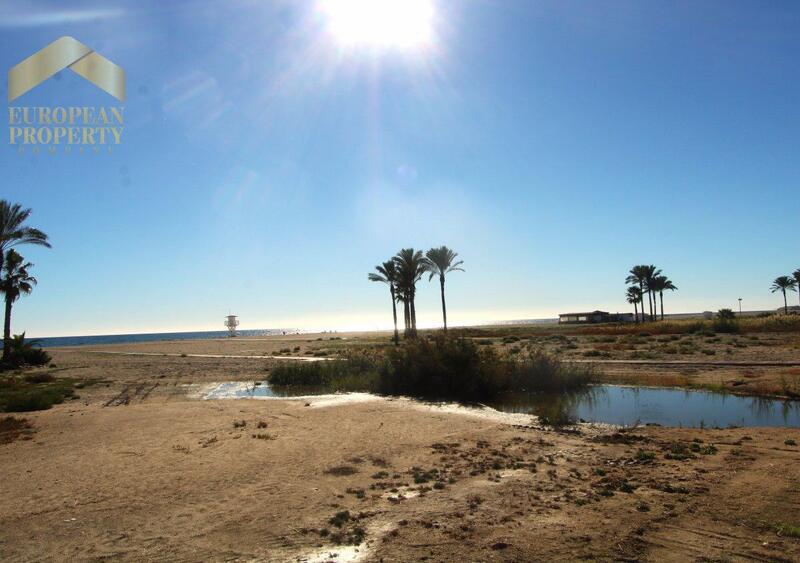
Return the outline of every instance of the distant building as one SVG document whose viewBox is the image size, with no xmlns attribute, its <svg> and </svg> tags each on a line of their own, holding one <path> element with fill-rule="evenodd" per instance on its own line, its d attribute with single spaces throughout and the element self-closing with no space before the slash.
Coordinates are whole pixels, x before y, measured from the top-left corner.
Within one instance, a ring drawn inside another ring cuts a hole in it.
<svg viewBox="0 0 800 563">
<path fill-rule="evenodd" d="M 631 313 L 612 313 L 596 310 L 591 312 L 583 312 L 559 314 L 559 324 L 584 324 L 603 323 L 626 322 L 634 322 L 634 315 Z"/>
</svg>

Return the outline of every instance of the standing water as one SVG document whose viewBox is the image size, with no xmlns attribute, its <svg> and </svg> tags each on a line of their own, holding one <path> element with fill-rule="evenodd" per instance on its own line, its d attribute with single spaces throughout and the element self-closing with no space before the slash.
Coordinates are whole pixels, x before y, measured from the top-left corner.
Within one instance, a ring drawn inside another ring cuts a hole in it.
<svg viewBox="0 0 800 563">
<path fill-rule="evenodd" d="M 547 394 L 531 396 L 516 394 L 494 402 L 489 405 L 504 412 L 523 413 L 527 412 L 541 416 L 556 417 L 629 426 L 635 424 L 656 424 L 679 427 L 727 427 L 732 426 L 755 427 L 800 427 L 800 401 L 794 401 L 742 396 L 723 393 L 665 388 L 596 385 L 580 392 L 568 394 Z"/>
<path fill-rule="evenodd" d="M 792 401 L 742 396 L 705 391 L 684 390 L 671 388 L 631 387 L 608 385 L 595 385 L 579 392 L 560 394 L 513 394 L 491 402 L 489 406 L 504 412 L 533 414 L 551 419 L 568 419 L 627 426 L 638 424 L 659 424 L 664 426 L 685 427 L 800 427 L 800 401 Z M 327 392 L 317 387 L 272 387 L 265 381 L 249 383 L 230 382 L 217 384 L 203 395 L 207 399 L 244 398 L 289 398 L 294 396 L 321 395 Z"/>
</svg>

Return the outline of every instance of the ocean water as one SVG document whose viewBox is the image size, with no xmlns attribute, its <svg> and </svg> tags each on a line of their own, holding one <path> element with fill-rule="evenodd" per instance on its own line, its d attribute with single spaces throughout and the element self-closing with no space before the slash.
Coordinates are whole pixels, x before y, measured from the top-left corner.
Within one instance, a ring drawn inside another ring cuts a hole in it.
<svg viewBox="0 0 800 563">
<path fill-rule="evenodd" d="M 54 347 L 71 346 L 149 342 L 173 340 L 184 340 L 228 338 L 228 330 L 218 331 L 183 332 L 138 334 L 77 336 L 35 338 L 42 347 Z M 252 330 L 238 330 L 237 334 L 239 338 L 279 335 L 283 333 L 290 334 L 297 334 L 305 332 L 294 329 L 256 329 Z"/>
</svg>

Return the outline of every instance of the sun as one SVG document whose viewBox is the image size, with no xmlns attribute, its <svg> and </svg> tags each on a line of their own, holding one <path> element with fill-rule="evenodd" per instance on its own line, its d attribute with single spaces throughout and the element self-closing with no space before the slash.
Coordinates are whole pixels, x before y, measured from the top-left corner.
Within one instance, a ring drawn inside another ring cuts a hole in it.
<svg viewBox="0 0 800 563">
<path fill-rule="evenodd" d="M 407 50 L 424 48 L 432 42 L 434 9 L 432 0 L 320 0 L 320 5 L 329 31 L 338 43 L 344 46 L 364 46 Z"/>
</svg>

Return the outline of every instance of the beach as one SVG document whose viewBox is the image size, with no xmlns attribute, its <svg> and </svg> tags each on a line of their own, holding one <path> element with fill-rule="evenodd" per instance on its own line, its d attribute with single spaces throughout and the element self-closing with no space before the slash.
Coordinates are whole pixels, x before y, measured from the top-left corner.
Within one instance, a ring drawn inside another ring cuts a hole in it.
<svg viewBox="0 0 800 563">
<path fill-rule="evenodd" d="M 361 394 L 284 399 L 202 400 L 203 390 L 220 381 L 260 381 L 271 364 L 293 360 L 189 356 L 196 355 L 253 356 L 276 354 L 287 347 L 334 348 L 354 340 L 383 339 L 384 334 L 279 336 L 260 339 L 174 342 L 51 350 L 57 374 L 93 382 L 78 390 L 78 397 L 44 411 L 18 414 L 33 427 L 0 448 L 0 559 L 14 561 L 78 559 L 213 561 L 428 561 L 615 560 L 795 560 L 800 558 L 800 542 L 795 536 L 800 449 L 791 442 L 800 438 L 800 431 L 789 428 L 686 429 L 642 426 L 624 430 L 601 424 L 581 424 L 563 429 L 544 427 L 532 416 Z M 157 355 L 106 354 L 98 352 L 148 353 Z"/>
</svg>

